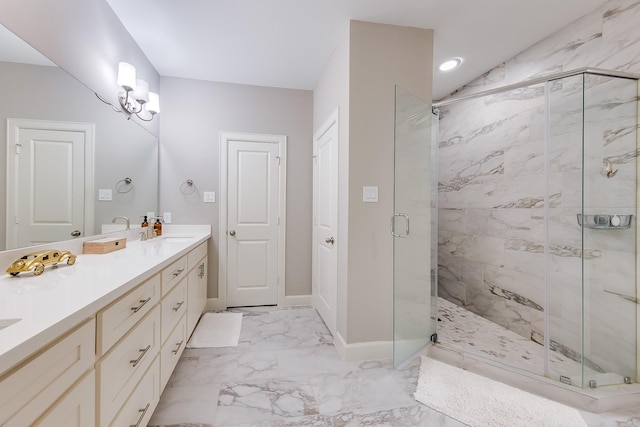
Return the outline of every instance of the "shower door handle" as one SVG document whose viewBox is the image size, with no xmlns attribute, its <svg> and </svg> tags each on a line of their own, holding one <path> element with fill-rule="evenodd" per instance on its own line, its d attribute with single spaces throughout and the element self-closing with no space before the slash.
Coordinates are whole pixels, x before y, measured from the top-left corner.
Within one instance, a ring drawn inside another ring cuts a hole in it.
<svg viewBox="0 0 640 427">
<path fill-rule="evenodd" d="M 410 219 L 408 215 L 403 213 L 397 213 L 399 214 L 394 214 L 391 218 L 391 234 L 395 237 L 406 237 L 409 235 L 410 231 Z M 405 233 L 403 234 L 399 234 L 395 232 L 395 218 L 397 217 L 401 217 L 405 218 Z"/>
</svg>

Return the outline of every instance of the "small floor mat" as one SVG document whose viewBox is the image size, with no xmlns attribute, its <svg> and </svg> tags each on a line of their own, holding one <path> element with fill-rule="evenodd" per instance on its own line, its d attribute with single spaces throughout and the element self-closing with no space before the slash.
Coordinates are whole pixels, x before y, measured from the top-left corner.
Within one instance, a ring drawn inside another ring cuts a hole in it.
<svg viewBox="0 0 640 427">
<path fill-rule="evenodd" d="M 416 400 L 448 416 L 473 427 L 529 427 L 533 426 L 558 427 L 586 427 L 587 425 L 576 409 L 538 396 L 459 368 L 422 356 L 418 385 L 414 396 Z"/>
<path fill-rule="evenodd" d="M 211 313 L 208 312 L 203 315 L 186 347 L 191 348 L 234 347 L 238 345 L 239 338 L 242 322 L 242 313 L 229 312 Z"/>
</svg>

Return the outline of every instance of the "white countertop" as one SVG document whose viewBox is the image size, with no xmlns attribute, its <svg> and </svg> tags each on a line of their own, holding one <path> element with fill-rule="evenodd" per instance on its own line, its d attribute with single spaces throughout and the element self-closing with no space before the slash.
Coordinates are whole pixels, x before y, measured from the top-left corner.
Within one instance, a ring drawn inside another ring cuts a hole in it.
<svg viewBox="0 0 640 427">
<path fill-rule="evenodd" d="M 65 262 L 56 267 L 47 267 L 42 275 L 36 276 L 29 272 L 14 277 L 3 272 L 10 264 L 0 266 L 3 270 L 0 274 L 0 322 L 6 319 L 22 319 L 0 331 L 0 375 L 7 370 L 77 324 L 93 316 L 102 308 L 161 270 L 211 236 L 210 226 L 182 226 L 170 227 L 166 224 L 163 236 L 145 241 L 139 241 L 132 232 L 128 234 L 126 248 L 105 254 L 82 254 L 75 242 L 75 250 L 60 243 L 56 248 L 62 250 L 70 250 L 77 255 L 77 262 L 69 267 Z M 33 247 L 20 250 L 22 256 L 39 248 Z M 116 236 L 116 234 L 109 234 L 85 240 Z M 172 240 L 172 236 L 189 237 Z"/>
</svg>

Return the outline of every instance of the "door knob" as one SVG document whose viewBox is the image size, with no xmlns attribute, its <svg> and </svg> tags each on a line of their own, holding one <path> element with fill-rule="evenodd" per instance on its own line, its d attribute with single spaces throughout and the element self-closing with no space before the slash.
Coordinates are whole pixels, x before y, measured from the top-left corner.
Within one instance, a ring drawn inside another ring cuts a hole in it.
<svg viewBox="0 0 640 427">
<path fill-rule="evenodd" d="M 235 230 L 231 230 L 229 233 L 230 236 L 235 236 L 236 234 Z"/>
<path fill-rule="evenodd" d="M 325 241 L 326 243 L 331 244 L 333 245 L 335 241 L 334 238 L 335 237 L 329 237 L 331 238 L 326 238 Z"/>
<path fill-rule="evenodd" d="M 70 233 L 72 237 L 77 237 L 81 235 L 81 231 L 77 230 L 75 230 Z"/>
</svg>

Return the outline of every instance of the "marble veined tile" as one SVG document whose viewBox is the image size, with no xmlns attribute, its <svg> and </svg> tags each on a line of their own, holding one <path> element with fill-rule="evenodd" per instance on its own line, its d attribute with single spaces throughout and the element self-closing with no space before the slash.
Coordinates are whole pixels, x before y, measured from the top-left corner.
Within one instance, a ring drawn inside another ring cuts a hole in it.
<svg viewBox="0 0 640 427">
<path fill-rule="evenodd" d="M 160 400 L 159 404 L 150 420 L 149 425 L 154 426 L 166 426 L 170 425 L 191 426 L 212 426 L 215 418 L 218 396 L 220 388 L 219 384 L 205 384 L 207 385 L 169 387 L 165 388 Z M 190 424 L 180 424 L 186 420 L 190 420 Z M 196 425 L 196 421 L 200 423 Z"/>
<path fill-rule="evenodd" d="M 317 341 L 309 341 L 292 335 L 306 336 L 310 332 L 330 335 L 316 311 L 307 307 L 289 309 L 257 308 L 243 309 L 243 343 L 234 348 L 188 349 L 183 354 L 153 418 L 153 427 L 266 427 L 270 426 L 367 427 L 443 426 L 448 427 L 462 427 L 461 423 L 415 401 L 412 396 L 417 383 L 420 359 L 416 358 L 399 369 L 394 369 L 390 360 L 350 362 L 343 361 L 333 346 Z M 533 350 L 543 347 L 504 329 L 494 329 L 495 325 L 451 304 L 447 306 L 440 300 L 438 330 L 439 341 L 520 367 L 520 360 L 535 367 L 540 360 Z M 617 425 L 615 422 L 631 423 L 640 418 L 639 410 L 604 414 L 582 413 L 591 425 Z M 566 373 L 573 362 L 562 353 L 552 352 L 550 366 Z M 288 340 L 280 339 L 277 347 L 266 349 L 262 341 L 274 335 L 289 336 Z M 264 325 L 270 333 L 261 334 L 260 330 Z M 289 332 L 277 324 L 289 324 Z M 203 380 L 195 379 L 200 372 Z M 180 378 L 189 379 L 181 384 Z"/>
<path fill-rule="evenodd" d="M 531 234 L 531 213 L 529 209 L 467 209 L 467 232 L 473 234 L 478 234 L 499 237 L 513 237 L 528 238 Z"/>
</svg>

